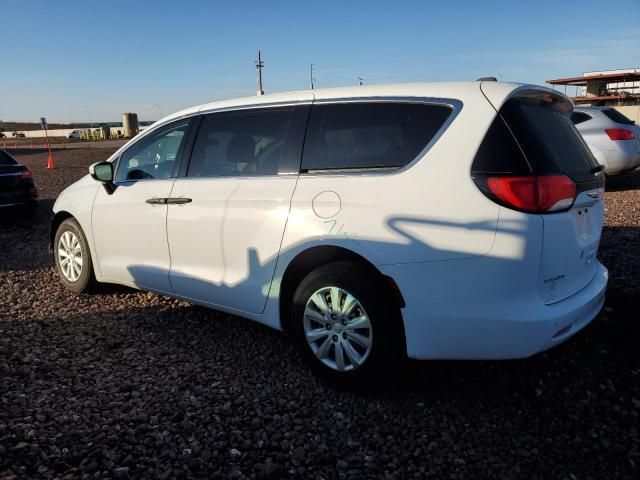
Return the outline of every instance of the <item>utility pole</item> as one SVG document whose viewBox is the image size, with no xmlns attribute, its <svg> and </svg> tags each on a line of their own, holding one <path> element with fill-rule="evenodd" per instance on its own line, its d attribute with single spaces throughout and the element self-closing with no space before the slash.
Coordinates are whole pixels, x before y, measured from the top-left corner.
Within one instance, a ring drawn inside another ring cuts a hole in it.
<svg viewBox="0 0 640 480">
<path fill-rule="evenodd" d="M 257 72 L 257 95 L 259 96 L 264 95 L 262 76 L 262 68 L 264 67 L 264 63 L 261 58 L 261 54 L 260 50 L 258 50 L 256 63 L 255 61 Z"/>
<path fill-rule="evenodd" d="M 158 120 L 159 119 L 163 117 L 162 110 L 161 106 L 159 104 L 155 104 L 154 102 L 153 106 L 157 107 L 159 112 L 159 116 Z"/>
<path fill-rule="evenodd" d="M 359 77 L 355 77 L 358 79 L 358 83 L 361 87 L 363 84 L 363 77 L 357 76 Z"/>
<path fill-rule="evenodd" d="M 310 89 L 313 90 L 314 88 L 314 64 L 311 64 L 310 67 Z"/>
</svg>

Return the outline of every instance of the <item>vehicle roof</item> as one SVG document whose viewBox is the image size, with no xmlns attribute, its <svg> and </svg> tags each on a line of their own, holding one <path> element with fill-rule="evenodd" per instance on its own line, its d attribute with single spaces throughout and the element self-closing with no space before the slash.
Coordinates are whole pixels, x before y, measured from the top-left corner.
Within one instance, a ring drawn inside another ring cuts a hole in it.
<svg viewBox="0 0 640 480">
<path fill-rule="evenodd" d="M 507 97 L 510 92 L 525 85 L 516 83 L 485 81 L 465 81 L 461 82 L 430 82 L 368 85 L 305 90 L 237 98 L 206 103 L 188 108 L 174 113 L 161 119 L 158 123 L 163 123 L 169 120 L 201 112 L 225 109 L 236 107 L 291 103 L 316 100 L 360 98 L 383 97 L 420 97 L 464 100 L 466 96 L 482 94 L 479 87 L 483 84 L 491 84 L 491 90 Z M 530 85 L 531 88 L 546 89 L 545 87 Z"/>
</svg>

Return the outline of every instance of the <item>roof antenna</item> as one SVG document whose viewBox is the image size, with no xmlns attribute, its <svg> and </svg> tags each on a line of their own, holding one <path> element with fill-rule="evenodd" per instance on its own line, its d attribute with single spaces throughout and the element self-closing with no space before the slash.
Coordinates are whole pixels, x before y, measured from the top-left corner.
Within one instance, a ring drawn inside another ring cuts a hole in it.
<svg viewBox="0 0 640 480">
<path fill-rule="evenodd" d="M 486 77 L 482 77 L 477 79 L 476 81 L 490 81 L 497 82 L 497 78 L 496 77 L 488 76 Z"/>
</svg>

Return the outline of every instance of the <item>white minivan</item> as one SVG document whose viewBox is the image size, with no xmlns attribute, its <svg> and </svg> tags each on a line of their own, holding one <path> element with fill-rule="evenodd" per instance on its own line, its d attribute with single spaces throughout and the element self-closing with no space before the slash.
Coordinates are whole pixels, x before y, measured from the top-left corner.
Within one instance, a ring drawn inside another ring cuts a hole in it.
<svg viewBox="0 0 640 480">
<path fill-rule="evenodd" d="M 404 357 L 419 359 L 494 359 L 527 357 L 561 343 L 589 323 L 603 307 L 608 272 L 596 259 L 603 221 L 604 175 L 570 120 L 573 105 L 567 97 L 543 87 L 484 81 L 368 86 L 307 91 L 222 101 L 191 108 L 164 118 L 104 161 L 90 166 L 90 174 L 61 192 L 54 207 L 50 242 L 63 285 L 76 292 L 86 291 L 95 281 L 122 284 L 183 299 L 254 320 L 287 331 L 312 368 L 327 379 L 345 383 L 370 379 Z"/>
</svg>

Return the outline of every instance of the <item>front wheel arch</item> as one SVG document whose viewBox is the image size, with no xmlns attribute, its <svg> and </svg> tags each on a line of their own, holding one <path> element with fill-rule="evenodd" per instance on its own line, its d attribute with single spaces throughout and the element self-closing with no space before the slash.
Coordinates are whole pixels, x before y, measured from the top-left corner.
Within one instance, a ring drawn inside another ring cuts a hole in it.
<svg viewBox="0 0 640 480">
<path fill-rule="evenodd" d="M 57 231 L 61 223 L 65 220 L 69 218 L 73 218 L 72 214 L 66 211 L 62 210 L 63 211 L 56 212 L 53 217 L 51 221 L 49 236 L 49 245 L 50 251 L 53 251 L 53 247 Z"/>
</svg>

